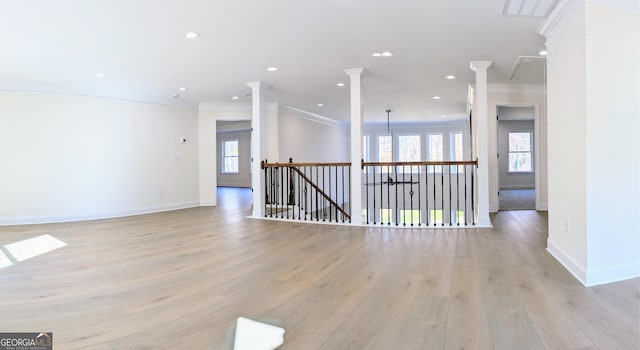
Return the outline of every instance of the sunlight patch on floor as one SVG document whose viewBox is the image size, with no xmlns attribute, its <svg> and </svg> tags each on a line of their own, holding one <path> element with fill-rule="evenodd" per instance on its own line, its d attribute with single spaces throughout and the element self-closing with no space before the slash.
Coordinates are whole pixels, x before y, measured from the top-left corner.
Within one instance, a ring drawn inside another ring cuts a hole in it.
<svg viewBox="0 0 640 350">
<path fill-rule="evenodd" d="M 44 254 L 67 245 L 67 244 L 48 234 L 47 234 L 9 244 L 4 246 L 7 252 L 13 256 L 18 262 L 26 260 L 30 258 Z"/>
<path fill-rule="evenodd" d="M 283 338 L 285 331 L 283 328 L 256 321 L 242 317 L 238 317 L 236 325 L 236 330 L 234 344 L 234 350 L 272 350 L 277 348 L 285 342 Z"/>
<path fill-rule="evenodd" d="M 6 256 L 2 250 L 0 250 L 0 268 L 1 268 L 13 265 L 12 264 L 11 260 Z"/>
</svg>

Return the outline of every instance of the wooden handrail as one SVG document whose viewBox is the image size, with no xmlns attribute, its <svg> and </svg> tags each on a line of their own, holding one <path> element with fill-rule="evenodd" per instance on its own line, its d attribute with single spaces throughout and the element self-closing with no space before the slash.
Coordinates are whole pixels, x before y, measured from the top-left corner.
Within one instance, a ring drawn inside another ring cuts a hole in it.
<svg viewBox="0 0 640 350">
<path fill-rule="evenodd" d="M 362 161 L 360 166 L 364 169 L 365 166 L 431 166 L 454 165 L 475 165 L 477 168 L 478 161 L 477 159 L 472 161 L 471 160 L 467 161 L 418 161 L 396 162 L 366 162 Z"/>
<path fill-rule="evenodd" d="M 264 161 L 261 161 L 261 167 L 262 169 L 270 167 L 294 167 L 317 166 L 349 166 L 352 164 L 349 162 L 343 162 L 321 163 L 268 163 Z"/>
<path fill-rule="evenodd" d="M 295 163 L 282 163 L 288 165 L 306 181 L 320 194 L 334 206 L 335 206 L 338 211 L 343 214 L 346 219 L 350 221 L 350 215 L 347 213 L 332 199 L 313 182 L 303 173 L 297 168 L 295 167 L 291 167 L 290 165 Z M 351 163 L 346 163 L 349 164 Z"/>
</svg>

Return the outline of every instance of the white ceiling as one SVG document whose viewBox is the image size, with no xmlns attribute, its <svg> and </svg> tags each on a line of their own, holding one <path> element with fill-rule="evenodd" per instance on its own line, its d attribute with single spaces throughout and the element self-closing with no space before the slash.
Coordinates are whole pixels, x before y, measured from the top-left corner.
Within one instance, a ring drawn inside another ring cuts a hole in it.
<svg viewBox="0 0 640 350">
<path fill-rule="evenodd" d="M 509 83 L 513 67 L 520 56 L 536 56 L 544 46 L 544 38 L 536 33 L 543 17 L 503 16 L 504 0 L 330 0 L 318 1 L 296 0 L 187 0 L 179 1 L 157 0 L 9 0 L 0 2 L 0 90 L 56 92 L 117 98 L 195 107 L 202 102 L 240 103 L 249 101 L 247 82 L 261 81 L 269 85 L 266 99 L 339 120 L 349 120 L 349 80 L 343 69 L 362 67 L 366 70 L 363 86 L 365 121 L 386 120 L 385 108 L 392 109 L 391 118 L 404 121 L 439 120 L 443 114 L 453 119 L 466 117 L 467 84 L 474 82 L 474 73 L 468 68 L 471 60 L 491 60 L 489 83 Z M 539 74 L 528 75 L 521 71 L 517 83 L 540 82 Z M 389 58 L 373 58 L 371 53 L 389 51 L 395 55 Z M 202 33 L 200 38 L 192 40 L 183 37 L 188 30 Z M 278 66 L 278 72 L 266 72 L 268 66 Z M 456 76 L 456 80 L 445 80 L 448 73 Z M 177 92 L 180 85 L 189 88 L 184 92 Z M 104 72 L 105 78 L 95 78 L 98 72 Z M 335 86 L 339 81 L 347 84 L 342 88 Z M 433 95 L 441 96 L 441 100 L 432 100 Z"/>
</svg>

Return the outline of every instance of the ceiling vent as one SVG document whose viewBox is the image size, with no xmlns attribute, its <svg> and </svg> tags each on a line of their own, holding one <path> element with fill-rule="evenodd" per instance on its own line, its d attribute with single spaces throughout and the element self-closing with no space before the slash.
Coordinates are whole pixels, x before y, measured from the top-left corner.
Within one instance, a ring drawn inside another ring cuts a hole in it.
<svg viewBox="0 0 640 350">
<path fill-rule="evenodd" d="M 550 12 L 555 6 L 558 0 L 506 0 L 503 10 L 503 15 L 508 16 L 519 16 L 542 17 L 547 17 Z"/>
</svg>

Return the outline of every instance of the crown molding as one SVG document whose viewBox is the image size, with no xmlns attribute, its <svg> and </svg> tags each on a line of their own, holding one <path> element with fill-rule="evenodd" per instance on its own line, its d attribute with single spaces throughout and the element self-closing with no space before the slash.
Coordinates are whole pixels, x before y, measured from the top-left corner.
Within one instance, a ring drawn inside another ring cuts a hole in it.
<svg viewBox="0 0 640 350">
<path fill-rule="evenodd" d="M 291 106 L 280 104 L 281 109 L 286 109 L 297 113 L 303 118 L 312 121 L 327 125 L 334 126 L 339 126 L 339 127 L 343 126 L 343 123 L 333 119 L 317 114 L 300 109 Z"/>
<path fill-rule="evenodd" d="M 566 15 L 576 2 L 578 0 L 559 0 L 556 5 L 547 17 L 543 22 L 538 29 L 538 33 L 542 35 L 546 38 L 549 38 L 553 33 L 558 24 Z"/>
</svg>

